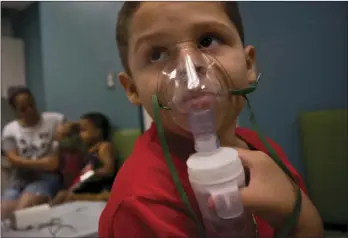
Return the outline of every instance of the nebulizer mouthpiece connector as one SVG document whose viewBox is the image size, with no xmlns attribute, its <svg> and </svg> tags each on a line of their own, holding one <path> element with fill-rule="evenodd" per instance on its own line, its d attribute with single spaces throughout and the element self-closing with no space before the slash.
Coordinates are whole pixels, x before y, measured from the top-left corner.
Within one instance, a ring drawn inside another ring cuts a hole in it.
<svg viewBox="0 0 348 238">
<path fill-rule="evenodd" d="M 174 120 L 183 128 L 192 132 L 194 138 L 196 151 L 207 152 L 217 149 L 219 144 L 217 140 L 214 114 L 214 110 L 216 106 L 221 98 L 221 93 L 222 89 L 214 63 L 204 54 L 199 49 L 191 48 L 185 48 L 183 49 L 175 49 L 178 51 L 172 54 L 173 58 L 169 59 L 159 81 L 160 92 L 165 92 L 160 101 L 164 101 L 171 110 Z"/>
</svg>

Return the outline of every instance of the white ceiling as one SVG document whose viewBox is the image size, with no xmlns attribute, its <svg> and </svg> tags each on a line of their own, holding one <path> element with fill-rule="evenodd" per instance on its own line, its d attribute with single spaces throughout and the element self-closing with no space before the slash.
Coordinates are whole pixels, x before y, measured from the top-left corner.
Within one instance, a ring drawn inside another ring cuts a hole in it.
<svg viewBox="0 0 348 238">
<path fill-rule="evenodd" d="M 35 2 L 32 1 L 1 1 L 1 7 L 13 9 L 18 10 L 22 10 L 26 8 L 31 4 Z"/>
</svg>

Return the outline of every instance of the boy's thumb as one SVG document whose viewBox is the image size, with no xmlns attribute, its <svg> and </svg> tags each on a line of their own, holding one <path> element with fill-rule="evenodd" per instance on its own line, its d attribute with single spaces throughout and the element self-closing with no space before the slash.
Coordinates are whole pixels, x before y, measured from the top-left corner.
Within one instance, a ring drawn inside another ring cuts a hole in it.
<svg viewBox="0 0 348 238">
<path fill-rule="evenodd" d="M 250 204 L 251 201 L 253 197 L 252 192 L 253 191 L 248 188 L 250 187 L 242 187 L 241 189 L 240 187 L 239 193 L 240 191 L 240 196 L 243 203 L 244 204 Z"/>
<path fill-rule="evenodd" d="M 236 150 L 241 161 L 243 166 L 247 168 L 251 168 L 254 160 L 252 159 L 255 157 L 254 154 L 256 152 L 248 150 L 239 148 L 233 148 Z"/>
</svg>

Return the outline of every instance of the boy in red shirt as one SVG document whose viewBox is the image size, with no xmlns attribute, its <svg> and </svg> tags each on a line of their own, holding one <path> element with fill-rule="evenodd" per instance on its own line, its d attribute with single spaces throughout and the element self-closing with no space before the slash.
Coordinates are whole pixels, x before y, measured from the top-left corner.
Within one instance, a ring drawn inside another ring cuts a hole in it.
<svg viewBox="0 0 348 238">
<path fill-rule="evenodd" d="M 125 2 L 118 16 L 117 27 L 117 42 L 125 72 L 119 73 L 119 78 L 126 91 L 129 100 L 134 104 L 144 106 L 149 114 L 154 117 L 154 109 L 151 103 L 151 96 L 159 94 L 158 79 L 169 57 L 168 53 L 173 46 L 180 47 L 188 42 L 195 44 L 195 49 L 217 60 L 225 70 L 228 76 L 225 80 L 226 84 L 233 89 L 244 89 L 256 81 L 256 63 L 255 48 L 251 46 L 244 46 L 244 37 L 242 23 L 236 2 Z M 101 216 L 99 224 L 99 238 L 177 237 L 199 237 L 198 229 L 187 208 L 180 197 L 165 160 L 156 128 L 153 124 L 137 141 L 132 154 L 118 173 L 108 203 Z M 296 198 L 296 187 L 289 177 L 284 173 L 270 157 L 264 145 L 253 131 L 236 127 L 236 120 L 245 103 L 245 97 L 233 95 L 223 103 L 224 107 L 216 124 L 217 132 L 221 145 L 236 148 L 244 165 L 249 172 L 249 185 L 241 189 L 240 193 L 245 209 L 255 215 L 260 237 L 272 237 L 276 231 L 282 229 L 285 220 L 293 211 Z M 190 154 L 194 153 L 192 136 L 176 122 L 170 111 L 161 110 L 161 117 L 167 144 L 177 173 L 194 212 L 200 217 L 199 209 L 188 179 L 186 161 Z M 278 145 L 269 140 L 269 143 L 292 174 L 302 191 L 302 207 L 291 235 L 298 237 L 323 237 L 322 222 L 316 209 L 303 191 L 305 190 L 301 177 L 288 161 L 284 153 Z"/>
</svg>

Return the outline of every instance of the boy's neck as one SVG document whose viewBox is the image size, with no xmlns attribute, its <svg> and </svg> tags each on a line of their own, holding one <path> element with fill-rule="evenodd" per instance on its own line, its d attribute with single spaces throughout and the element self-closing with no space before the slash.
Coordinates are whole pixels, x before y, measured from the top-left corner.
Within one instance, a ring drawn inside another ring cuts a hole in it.
<svg viewBox="0 0 348 238">
<path fill-rule="evenodd" d="M 166 133 L 166 142 L 168 146 L 170 153 L 181 159 L 186 160 L 191 154 L 195 153 L 194 144 L 193 139 L 188 137 L 171 133 Z"/>
<path fill-rule="evenodd" d="M 192 138 L 185 137 L 183 136 L 170 133 L 169 133 L 167 134 L 166 135 L 166 141 L 170 152 L 179 158 L 184 160 L 188 159 L 190 155 L 196 152 L 194 148 L 194 142 Z M 237 136 L 236 137 L 235 130 L 236 127 L 234 123 L 231 127 L 226 130 L 223 130 L 223 133 L 219 133 L 220 145 L 226 147 L 235 147 L 247 149 L 249 148 L 247 143 L 245 142 Z"/>
<path fill-rule="evenodd" d="M 234 147 L 238 148 L 249 149 L 249 148 L 248 144 L 237 136 L 235 130 L 236 132 L 236 125 L 232 125 L 234 126 L 228 129 L 229 130 L 225 130 L 219 135 L 220 141 L 220 145 L 226 147 Z"/>
</svg>

